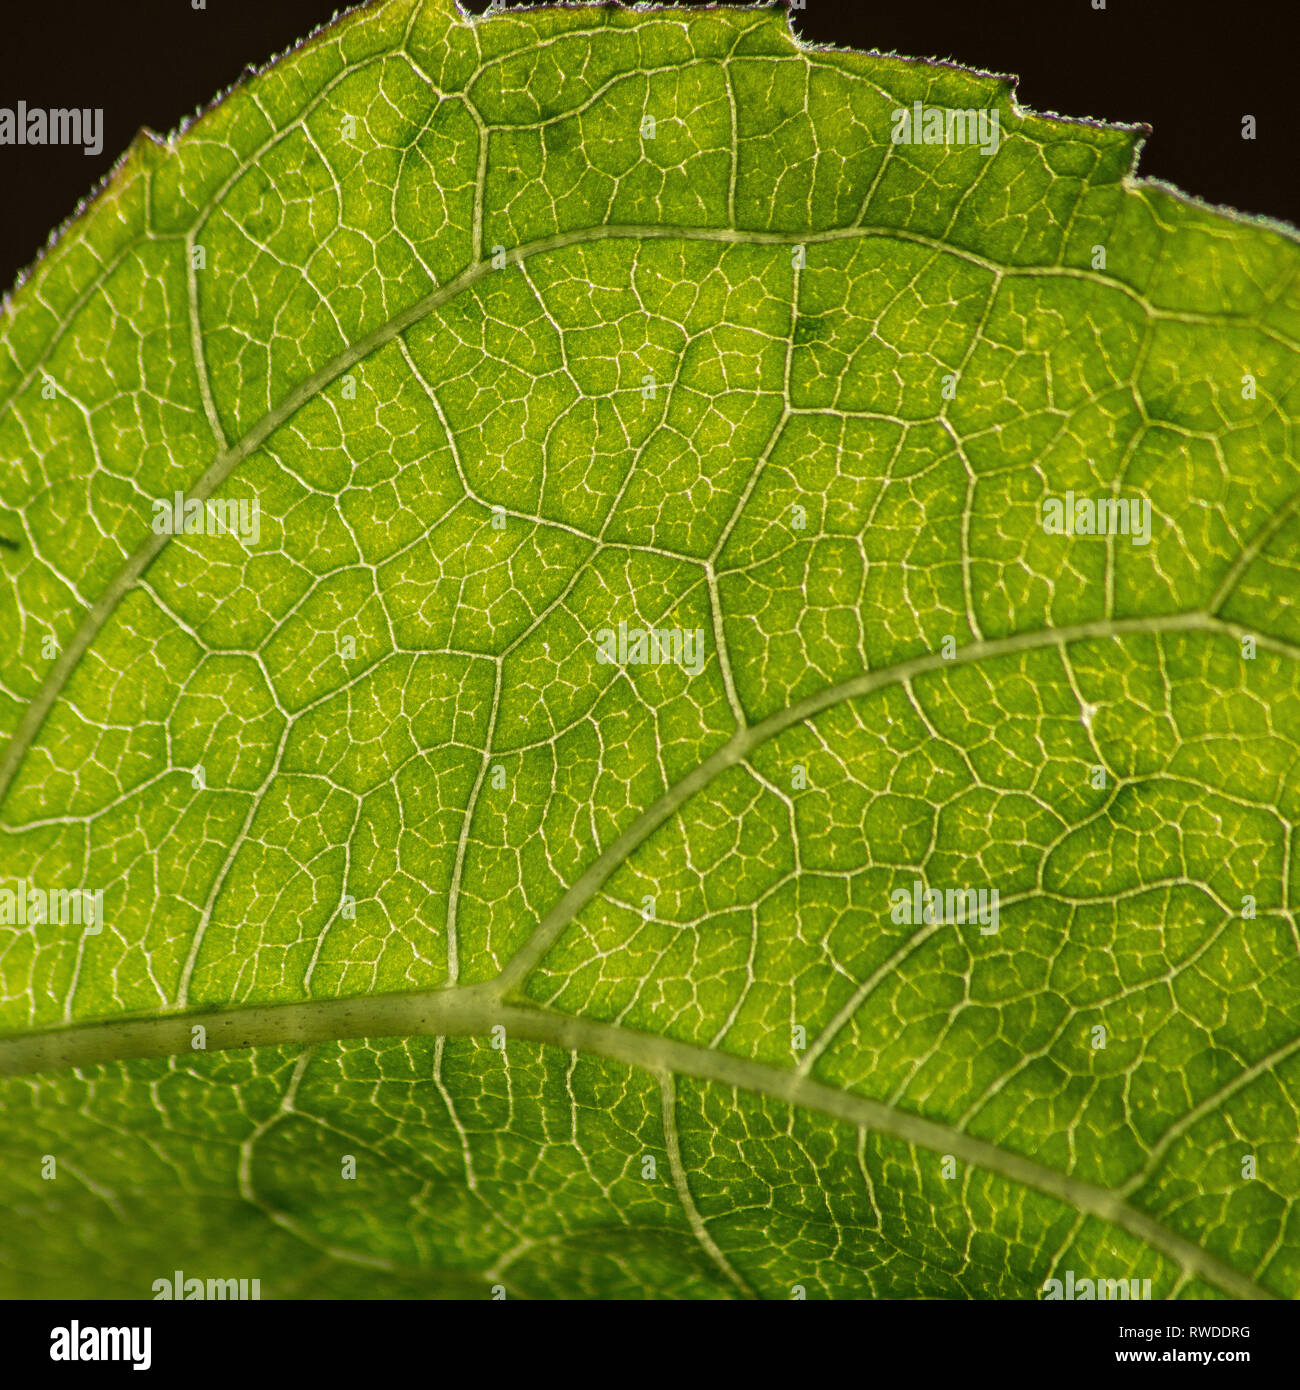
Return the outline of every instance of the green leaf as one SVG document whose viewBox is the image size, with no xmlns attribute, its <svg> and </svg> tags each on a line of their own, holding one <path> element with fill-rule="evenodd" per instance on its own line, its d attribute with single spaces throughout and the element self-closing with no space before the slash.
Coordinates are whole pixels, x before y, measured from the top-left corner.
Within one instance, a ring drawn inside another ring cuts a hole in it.
<svg viewBox="0 0 1300 1390">
<path fill-rule="evenodd" d="M 1135 131 L 1024 112 L 1007 80 L 935 64 L 800 46 L 777 11 L 537 10 L 470 22 L 447 3 L 393 2 L 356 11 L 248 81 L 170 140 L 144 135 L 7 302 L 0 325 L 1 867 L 54 920 L 18 921 L 18 893 L 0 894 L 1 1293 L 152 1298 L 155 1279 L 259 1278 L 262 1296 L 1038 1297 L 1049 1278 L 1149 1279 L 1154 1297 L 1285 1296 L 1300 1292 L 1300 972 L 1298 463 L 1300 265 L 1295 236 L 1134 178 Z M 1052 504 L 1106 501 L 1106 535 L 1051 531 Z M 894 141 L 916 104 L 965 117 L 936 143 Z M 179 491 L 209 530 L 157 531 Z"/>
</svg>

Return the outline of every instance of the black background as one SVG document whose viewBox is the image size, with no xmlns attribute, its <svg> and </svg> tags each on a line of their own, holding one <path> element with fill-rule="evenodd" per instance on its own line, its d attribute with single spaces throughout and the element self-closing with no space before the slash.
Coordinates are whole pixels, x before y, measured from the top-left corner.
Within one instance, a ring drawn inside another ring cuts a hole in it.
<svg viewBox="0 0 1300 1390">
<path fill-rule="evenodd" d="M 6 1372 L 14 1385 L 97 1385 L 107 1377 L 132 1386 L 194 1384 L 196 1368 L 204 1372 L 198 1383 L 237 1387 L 288 1373 L 294 1385 L 365 1386 L 394 1379 L 403 1363 L 425 1364 L 431 1386 L 538 1379 L 539 1366 L 551 1366 L 550 1379 L 565 1390 L 614 1380 L 636 1386 L 673 1379 L 706 1385 L 822 1385 L 834 1369 L 818 1363 L 815 1345 L 833 1346 L 855 1384 L 881 1380 L 881 1369 L 904 1385 L 983 1382 L 1112 1385 L 1196 1385 L 1209 1368 L 1212 1384 L 1280 1386 L 1294 1381 L 1294 1310 L 1288 1302 L 1193 1301 L 1110 1302 L 989 1301 L 680 1303 L 649 1302 L 562 1306 L 543 1300 L 482 1300 L 446 1308 L 426 1302 L 351 1301 L 341 1313 L 337 1305 L 278 1300 L 235 1302 L 84 1301 L 67 1303 L 0 1304 L 0 1328 Z M 122 1363 L 50 1363 L 51 1329 L 74 1319 L 84 1326 L 151 1327 L 153 1366 L 141 1375 Z M 1249 1363 L 1148 1367 L 1118 1364 L 1116 1352 L 1181 1350 L 1247 1352 Z M 1238 1328 L 1250 1335 L 1196 1336 L 1191 1328 Z M 1157 1326 L 1163 1335 L 1149 1342 L 1121 1330 Z M 628 1353 L 644 1371 L 627 1372 Z"/>
<path fill-rule="evenodd" d="M 1297 94 L 1294 67 L 1300 8 L 1293 0 L 1107 0 L 1104 12 L 1092 9 L 1093 0 L 810 0 L 794 16 L 798 32 L 812 42 L 954 60 L 986 70 L 1020 75 L 1019 101 L 1033 110 L 1151 125 L 1153 133 L 1142 153 L 1141 170 L 1208 201 L 1300 224 L 1300 163 L 1292 146 L 1300 127 L 1291 111 Z M 206 10 L 195 11 L 190 0 L 56 0 L 20 4 L 7 0 L 0 37 L 0 106 L 103 107 L 105 149 L 94 159 L 77 148 L 0 146 L 0 290 L 9 286 L 116 160 L 141 125 L 164 134 L 239 78 L 246 65 L 264 63 L 334 16 L 338 0 L 206 0 Z M 1241 140 L 1241 117 L 1249 112 L 1259 121 L 1256 141 Z M 487 0 L 471 0 L 465 7 L 480 12 Z"/>
</svg>

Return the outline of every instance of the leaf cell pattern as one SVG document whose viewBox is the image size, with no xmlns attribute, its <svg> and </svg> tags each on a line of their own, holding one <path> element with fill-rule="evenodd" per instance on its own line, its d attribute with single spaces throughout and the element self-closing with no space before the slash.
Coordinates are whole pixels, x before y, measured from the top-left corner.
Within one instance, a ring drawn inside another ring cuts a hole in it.
<svg viewBox="0 0 1300 1390">
<path fill-rule="evenodd" d="M 394 0 L 357 10 L 243 84 L 170 140 L 145 135 L 5 304 L 0 336 L 0 561 L 0 861 L 13 880 L 104 890 L 103 929 L 0 923 L 4 1293 L 143 1297 L 174 1269 L 261 1277 L 265 1297 L 1032 1297 L 1059 1272 L 1152 1279 L 1156 1297 L 1294 1297 L 1300 1289 L 1300 1047 L 1297 351 L 1300 273 L 1295 236 L 1135 178 L 1135 131 L 1024 112 L 1008 80 L 937 64 L 803 47 L 776 11 L 535 10 L 470 21 L 445 0 Z M 1151 538 L 1045 534 L 1044 495 L 1148 498 Z M 891 144 L 891 112 L 914 104 L 1000 113 L 999 148 Z M 594 633 L 620 625 L 700 633 L 704 666 L 602 663 Z M 256 503 L 260 536 L 157 534 L 152 503 L 175 496 Z M 896 920 L 892 896 L 914 885 L 999 890 L 999 924 Z"/>
</svg>

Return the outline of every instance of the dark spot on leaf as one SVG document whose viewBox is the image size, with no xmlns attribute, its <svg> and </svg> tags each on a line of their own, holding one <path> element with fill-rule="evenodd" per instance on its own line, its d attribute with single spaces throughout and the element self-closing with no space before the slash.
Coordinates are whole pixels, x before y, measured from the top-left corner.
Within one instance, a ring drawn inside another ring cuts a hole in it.
<svg viewBox="0 0 1300 1390">
<path fill-rule="evenodd" d="M 544 146 L 548 153 L 558 153 L 572 148 L 578 141 L 578 131 L 576 122 L 565 121 L 545 126 L 543 130 Z"/>
<path fill-rule="evenodd" d="M 799 345 L 820 340 L 830 336 L 830 325 L 828 321 L 828 316 L 813 316 L 803 315 L 796 320 L 794 335 L 795 344 Z"/>
</svg>

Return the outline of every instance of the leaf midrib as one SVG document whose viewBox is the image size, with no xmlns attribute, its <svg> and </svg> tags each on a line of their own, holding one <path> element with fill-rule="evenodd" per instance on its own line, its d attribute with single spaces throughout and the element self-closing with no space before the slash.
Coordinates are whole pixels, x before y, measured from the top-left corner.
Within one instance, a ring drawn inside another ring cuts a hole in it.
<svg viewBox="0 0 1300 1390">
<path fill-rule="evenodd" d="M 786 1101 L 939 1152 L 946 1152 L 1117 1225 L 1172 1258 L 1189 1275 L 1199 1275 L 1239 1298 L 1273 1298 L 1247 1278 L 1126 1201 L 1146 1168 L 1116 1192 L 1097 1187 L 944 1124 L 814 1081 L 803 1068 L 785 1070 L 744 1057 L 507 1000 L 614 869 L 688 798 L 775 734 L 836 704 L 946 667 L 1028 650 L 1128 635 L 1199 631 L 1239 637 L 1249 630 L 1199 611 L 1152 618 L 1104 620 L 968 644 L 949 659 L 929 653 L 813 694 L 738 733 L 639 816 L 569 889 L 498 976 L 488 983 L 407 994 L 384 994 L 185 1012 L 76 1025 L 0 1038 L 0 1076 L 28 1074 L 146 1057 L 183 1055 L 192 1048 L 191 1028 L 203 1024 L 207 1051 L 388 1036 L 487 1036 L 496 1024 L 531 1041 L 586 1052 L 653 1071 L 690 1075 Z M 1232 1091 L 1300 1049 L 1299 1037 L 1232 1078 Z M 1261 644 L 1297 658 L 1300 649 L 1256 633 Z M 1179 1133 L 1206 1111 L 1208 1099 L 1179 1126 Z M 1172 1134 L 1152 1153 L 1155 1158 L 1178 1136 Z"/>
<path fill-rule="evenodd" d="M 1051 1197 L 1124 1230 L 1176 1262 L 1186 1274 L 1201 1277 L 1241 1299 L 1272 1299 L 1274 1295 L 1112 1191 L 1054 1170 L 1010 1150 L 892 1106 L 842 1091 L 792 1070 L 611 1024 L 506 1002 L 498 983 L 408 994 L 324 1000 L 115 1021 L 0 1040 L 0 1076 L 95 1065 L 134 1058 L 183 1056 L 192 1050 L 191 1028 L 200 1023 L 206 1031 L 204 1051 L 216 1051 L 390 1036 L 486 1036 L 498 1025 L 511 1037 L 601 1057 L 652 1072 L 685 1075 L 759 1094 L 953 1157 Z"/>
</svg>

